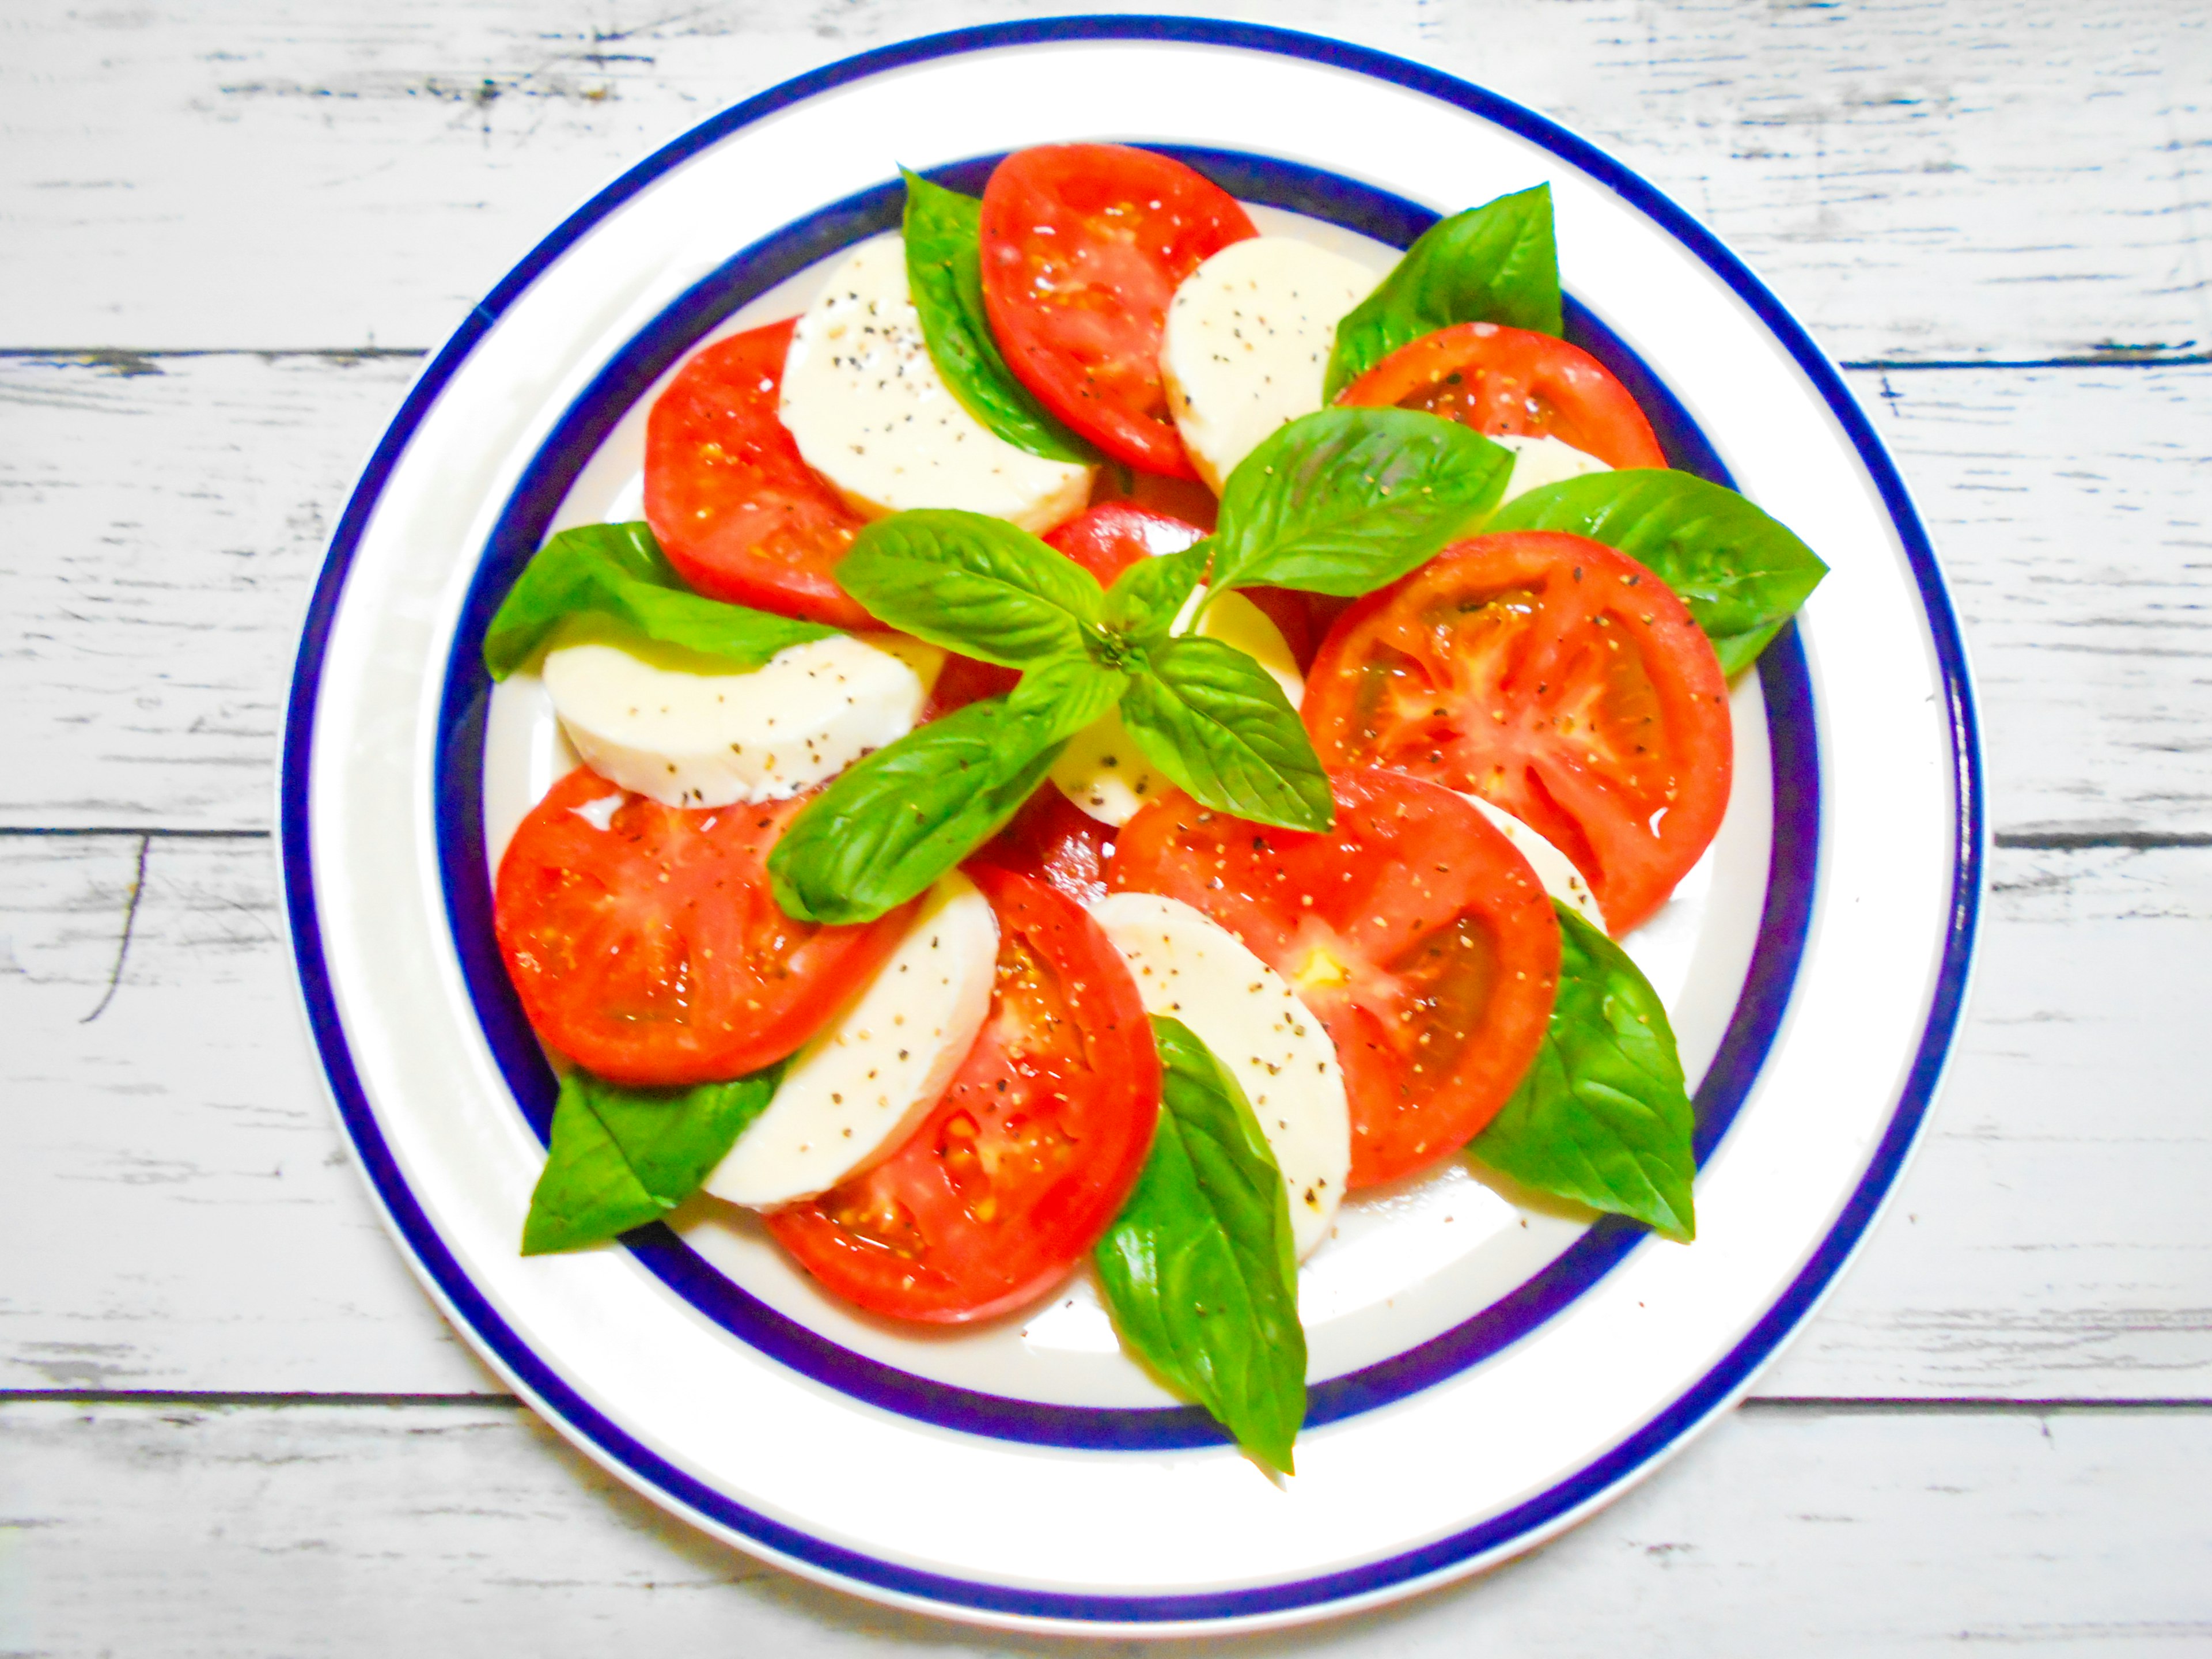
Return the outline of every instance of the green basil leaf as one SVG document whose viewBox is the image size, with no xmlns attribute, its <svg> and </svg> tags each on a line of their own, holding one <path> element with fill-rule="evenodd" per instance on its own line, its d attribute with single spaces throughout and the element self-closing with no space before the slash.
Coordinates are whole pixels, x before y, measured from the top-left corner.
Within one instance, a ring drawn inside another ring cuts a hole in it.
<svg viewBox="0 0 2212 1659">
<path fill-rule="evenodd" d="M 1306 1344 L 1297 1307 L 1297 1272 L 1287 1195 L 1275 1159 L 1237 1081 L 1187 1027 L 1170 1018 L 1154 1017 L 1152 1024 L 1163 1066 L 1161 1110 L 1151 1153 L 1129 1200 L 1093 1251 L 1109 1310 L 1123 1339 L 1164 1380 L 1202 1405 L 1255 1456 L 1286 1473 L 1293 1472 L 1292 1446 L 1305 1411 Z"/>
<path fill-rule="evenodd" d="M 1750 665 L 1823 579 L 1828 568 L 1797 536 L 1739 494 L 1680 471 L 1637 469 L 1587 475 L 1540 488 L 1509 501 L 1485 526 L 1486 531 L 1542 530 L 1577 533 L 1619 550 L 1655 571 L 1678 594 L 1713 643 L 1724 672 L 1732 676 Z"/>
<path fill-rule="evenodd" d="M 1325 830 L 1334 822 L 1334 802 L 1328 780 L 1299 718 L 1278 683 L 1248 654 L 1211 637 L 1183 636 L 1169 640 L 1148 652 L 1148 666 L 1133 675 L 1120 704 L 1123 723 L 1152 763 L 1201 804 L 1235 816 L 1291 830 Z"/>
<path fill-rule="evenodd" d="M 1570 908 L 1554 902 L 1562 931 L 1562 963 L 1557 995 L 1543 1045 L 1512 1098 L 1468 1148 L 1474 1159 L 1533 1188 L 1631 1218 L 1683 1243 L 1693 1238 L 1694 1115 L 1670 1025 L 1659 997 L 1622 949 Z"/>
<path fill-rule="evenodd" d="M 1166 638 L 1171 623 L 1206 573 L 1212 544 L 1202 541 L 1178 553 L 1140 559 L 1121 573 L 1106 595 L 1103 616 L 1105 627 L 1139 646 L 1152 644 Z"/>
<path fill-rule="evenodd" d="M 482 654 L 492 678 L 501 680 L 529 660 L 558 629 L 600 624 L 616 638 L 630 635 L 718 659 L 736 672 L 757 668 L 788 647 L 834 635 L 838 629 L 705 599 L 685 587 L 645 523 L 582 526 L 556 533 L 529 562 L 496 611 L 485 634 Z"/>
<path fill-rule="evenodd" d="M 980 424 L 1011 445 L 1044 459 L 1084 465 L 1097 464 L 1098 453 L 1045 410 L 1013 375 L 999 349 L 987 318 L 980 276 L 980 201 L 943 188 L 902 168 L 908 191 L 903 229 L 909 283 L 932 361 L 956 399 Z"/>
<path fill-rule="evenodd" d="M 1102 613 L 1103 596 L 1097 582 L 1087 571 L 1034 536 L 1000 520 L 955 509 L 921 509 L 892 514 L 866 526 L 836 569 L 838 583 L 880 621 L 937 645 L 1002 665 L 1020 667 L 1084 653 Z"/>
<path fill-rule="evenodd" d="M 574 1069 L 563 1077 L 557 1097 L 547 1162 L 532 1194 L 521 1244 L 525 1256 L 567 1250 L 599 1243 L 658 1218 L 691 1195 L 773 1097 L 784 1069 L 781 1062 L 744 1078 L 684 1088 L 629 1088 Z"/>
<path fill-rule="evenodd" d="M 1012 693 L 974 703 L 914 731 L 848 768 L 795 817 L 771 852 L 767 863 L 776 902 L 788 915 L 830 924 L 869 921 L 916 896 L 1003 827 L 1039 783 L 1068 737 L 1114 707 L 1127 677 L 1077 659 L 1048 664 L 1026 672 Z"/>
<path fill-rule="evenodd" d="M 1328 409 L 1301 417 L 1270 434 L 1233 471 L 1224 486 L 1213 548 L 1213 591 L 1263 584 L 1340 596 L 1355 596 L 1380 587 L 1417 568 L 1496 504 L 1515 464 L 1511 453 L 1465 425 L 1410 410 Z"/>
<path fill-rule="evenodd" d="M 1555 336 L 1563 333 L 1562 309 L 1551 197 L 1548 184 L 1506 196 L 1441 221 L 1422 234 L 1370 296 L 1340 321 L 1325 379 L 1324 398 L 1329 401 L 1382 359 L 1416 339 L 1455 324 L 1487 321 Z"/>
</svg>

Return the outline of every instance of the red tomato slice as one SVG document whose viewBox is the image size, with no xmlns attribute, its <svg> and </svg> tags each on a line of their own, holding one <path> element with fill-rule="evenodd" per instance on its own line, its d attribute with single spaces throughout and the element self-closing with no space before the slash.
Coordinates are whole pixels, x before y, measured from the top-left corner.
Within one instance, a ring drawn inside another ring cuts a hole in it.
<svg viewBox="0 0 2212 1659">
<path fill-rule="evenodd" d="M 938 720 L 969 703 L 1010 691 L 1020 678 L 1019 671 L 985 662 L 957 653 L 948 653 L 921 715 L 924 721 Z"/>
<path fill-rule="evenodd" d="M 1327 833 L 1286 832 L 1208 811 L 1178 794 L 1146 806 L 1120 830 L 1107 874 L 1111 889 L 1155 892 L 1188 902 L 1220 923 L 1288 981 L 1330 1033 L 1344 1071 L 1353 1129 L 1350 1187 L 1376 1185 L 1421 1167 L 1462 1146 L 1502 1109 L 1535 1054 L 1551 1013 L 1560 958 L 1559 926 L 1540 883 L 1510 842 L 1458 794 L 1395 772 L 1366 769 L 1331 773 L 1338 821 Z"/>
<path fill-rule="evenodd" d="M 1110 464 L 1099 469 L 1089 501 L 1091 507 L 1122 503 L 1164 514 L 1198 526 L 1210 535 L 1217 526 L 1218 502 L 1212 491 L 1195 477 L 1171 477 Z"/>
<path fill-rule="evenodd" d="M 1030 149 L 1011 155 L 996 167 L 981 198 L 981 280 L 988 321 L 1013 373 L 1048 408 L 1115 459 L 1148 471 L 1185 478 L 1195 477 L 1171 417 L 1158 362 L 1167 306 L 1182 281 L 1219 248 L 1257 234 L 1247 215 L 1231 197 L 1182 164 L 1152 152 L 1112 145 L 1078 144 Z"/>
<path fill-rule="evenodd" d="M 829 927 L 791 921 L 773 902 L 763 860 L 805 797 L 757 806 L 678 810 L 633 795 L 580 767 L 555 786 L 520 825 L 501 862 L 495 896 L 495 927 L 512 979 L 535 1030 L 547 1044 L 601 1077 L 637 1085 L 686 1085 L 743 1076 L 793 1051 L 879 966 L 902 934 L 912 905 L 866 925 Z M 579 808 L 618 797 L 603 830 Z"/>
<path fill-rule="evenodd" d="M 805 461 L 779 416 L 779 387 L 795 319 L 714 342 L 694 355 L 655 402 L 648 419 L 645 476 L 645 516 L 672 562 L 688 584 L 710 598 L 847 627 L 871 627 L 867 613 L 835 583 L 831 572 L 864 521 Z"/>
<path fill-rule="evenodd" d="M 1112 848 L 1110 828 L 1076 806 L 1058 787 L 1048 783 L 1040 787 L 1005 828 L 974 855 L 978 861 L 1037 879 L 1081 905 L 1087 905 L 1105 895 L 1104 866 Z"/>
<path fill-rule="evenodd" d="M 986 1027 L 945 1094 L 917 1132 L 885 1161 L 820 1197 L 770 1216 L 769 1231 L 827 1288 L 867 1310 L 896 1318 L 945 1323 L 975 1321 L 1019 1306 L 1050 1289 L 1091 1247 L 1119 1211 L 1148 1155 L 1158 1108 L 1160 1076 L 1154 1042 L 1133 980 L 1103 932 L 1070 900 L 1026 878 L 979 865 L 969 872 L 993 904 L 1001 928 L 996 986 Z"/>
<path fill-rule="evenodd" d="M 1549 838 L 1583 872 L 1616 935 L 1647 920 L 1706 848 L 1724 815 L 1732 777 L 1732 734 L 1725 683 L 1709 641 L 1666 584 L 1638 562 L 1592 541 L 1554 532 L 1482 536 L 1451 547 L 1402 581 L 1364 598 L 1339 620 L 1318 652 L 1302 711 L 1324 764 L 1387 766 L 1482 795 Z"/>
<path fill-rule="evenodd" d="M 1083 567 L 1103 586 L 1110 586 L 1121 572 L 1144 558 L 1182 551 L 1204 538 L 1206 532 L 1194 525 L 1158 511 L 1124 502 L 1096 505 L 1046 535 L 1046 543 Z"/>
<path fill-rule="evenodd" d="M 1411 408 L 1461 422 L 1486 434 L 1554 437 L 1617 468 L 1665 468 L 1668 464 L 1645 416 L 1630 393 L 1597 360 L 1561 338 L 1483 322 L 1457 325 L 1416 340 L 1389 356 L 1339 395 L 1342 405 Z"/>
</svg>

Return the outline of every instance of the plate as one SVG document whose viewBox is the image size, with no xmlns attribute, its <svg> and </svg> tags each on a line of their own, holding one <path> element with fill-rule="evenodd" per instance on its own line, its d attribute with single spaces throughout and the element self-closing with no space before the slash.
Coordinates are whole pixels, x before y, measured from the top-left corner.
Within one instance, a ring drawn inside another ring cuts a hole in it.
<svg viewBox="0 0 2212 1659">
<path fill-rule="evenodd" d="M 426 368 L 370 461 L 339 525 L 308 616 L 288 719 L 281 800 L 286 899 L 301 990 L 337 1109 L 392 1231 L 450 1319 L 522 1395 L 586 1453 L 659 1503 L 757 1555 L 876 1599 L 999 1626 L 1151 1634 L 1280 1625 L 1396 1598 L 1533 1547 L 1649 1473 L 1736 1397 L 1832 1285 L 1900 1170 L 1937 1082 L 1964 997 L 1982 878 L 1984 829 L 1972 697 L 1957 628 L 1927 540 L 1891 462 L 1831 364 L 1745 266 L 1657 191 L 1583 142 L 1494 95 L 1407 62 L 1313 37 L 1241 25 L 1122 17 L 963 30 L 860 56 L 787 83 L 702 124 L 595 195 L 499 284 Z M 1570 333 L 1636 390 L 1675 463 L 1735 485 L 1811 540 L 1834 572 L 1734 695 L 1739 769 L 1727 824 L 1680 895 L 1629 944 L 1669 1002 L 1698 1095 L 1699 1242 L 1686 1249 L 1482 1185 L 1456 1166 L 1363 1198 L 1302 1275 L 1315 1383 L 1295 1480 L 1273 1482 L 1121 1357 L 1086 1280 L 984 1330 L 920 1337 L 830 1304 L 748 1223 L 701 1203 L 601 1251 L 525 1261 L 516 1243 L 543 1152 L 553 1085 L 491 945 L 488 872 L 507 830 L 562 763 L 556 727 L 527 679 L 492 690 L 477 662 L 483 629 L 508 581 L 551 529 L 635 513 L 643 414 L 659 383 L 702 340 L 798 309 L 840 250 L 897 224 L 896 161 L 973 191 L 1006 149 L 1076 137 L 1133 141 L 1180 155 L 1255 207 L 1262 226 L 1383 260 L 1443 212 L 1547 179 L 1555 198 Z"/>
</svg>

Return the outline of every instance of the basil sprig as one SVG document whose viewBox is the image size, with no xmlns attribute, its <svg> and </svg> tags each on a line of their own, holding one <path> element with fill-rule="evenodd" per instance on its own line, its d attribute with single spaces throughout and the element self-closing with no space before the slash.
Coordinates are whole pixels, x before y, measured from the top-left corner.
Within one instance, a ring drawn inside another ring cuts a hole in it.
<svg viewBox="0 0 2212 1659">
<path fill-rule="evenodd" d="M 1296 831 L 1327 830 L 1334 819 L 1328 781 L 1296 711 L 1277 684 L 1247 655 L 1210 638 L 1172 635 L 1172 624 L 1202 580 L 1213 593 L 1261 583 L 1349 596 L 1377 588 L 1414 568 L 1495 505 L 1512 468 L 1510 454 L 1470 429 L 1417 411 L 1339 408 L 1301 417 L 1262 442 L 1228 479 L 1216 536 L 1176 555 L 1137 562 L 1103 593 L 1091 574 L 1024 531 L 984 515 L 939 508 L 892 514 L 864 528 L 836 571 L 841 586 L 879 619 L 944 647 L 1024 672 L 1017 691 L 915 730 L 848 770 L 795 818 L 769 860 L 777 900 L 790 915 L 825 922 L 867 921 L 915 896 L 1003 825 L 1077 730 L 1117 705 L 1133 739 L 1152 763 L 1206 807 Z"/>
<path fill-rule="evenodd" d="M 955 398 L 978 422 L 1009 444 L 1043 459 L 1085 465 L 1097 463 L 1098 453 L 1044 409 L 1012 374 L 999 349 L 986 315 L 980 275 L 980 203 L 902 169 L 908 190 L 903 228 L 908 282 L 932 361 Z"/>
<path fill-rule="evenodd" d="M 1685 1243 L 1693 1237 L 1694 1115 L 1670 1024 L 1656 994 L 1621 948 L 1571 908 L 1554 901 L 1562 933 L 1562 963 L 1553 1013 L 1539 1054 L 1508 1103 L 1467 1149 L 1475 1160 L 1532 1188 L 1631 1218 Z"/>
<path fill-rule="evenodd" d="M 1677 593 L 1712 642 L 1724 672 L 1732 676 L 1750 665 L 1823 579 L 1828 568 L 1799 537 L 1739 494 L 1682 471 L 1640 468 L 1587 475 L 1530 490 L 1504 504 L 1485 525 L 1486 531 L 1559 531 L 1581 535 L 1621 550 L 1654 571 Z"/>
<path fill-rule="evenodd" d="M 522 1240 L 524 1255 L 570 1250 L 600 1243 L 660 1218 L 696 1191 L 740 1134 L 769 1106 L 785 1067 L 780 1063 L 744 1078 L 684 1088 L 650 1089 L 624 1086 L 575 1069 L 563 1078 L 556 1100 L 548 1158 L 532 1195 Z"/>
<path fill-rule="evenodd" d="M 550 641 L 557 629 L 563 636 L 601 631 L 617 640 L 640 638 L 720 660 L 732 673 L 757 669 L 785 648 L 836 634 L 836 629 L 716 601 L 696 594 L 684 586 L 645 523 L 588 525 L 558 532 L 532 558 L 496 611 L 485 634 L 482 654 L 494 679 L 505 679 Z"/>
<path fill-rule="evenodd" d="M 1093 1251 L 1108 1306 L 1123 1341 L 1169 1383 L 1201 1404 L 1252 1455 L 1284 1473 L 1293 1472 L 1292 1444 L 1305 1413 L 1306 1343 L 1297 1306 L 1297 1268 L 1287 1194 L 1275 1158 L 1237 1082 L 1186 1026 L 1168 1017 L 1152 1019 L 1163 1069 L 1161 1109 L 1151 1153 L 1130 1198 Z"/>
<path fill-rule="evenodd" d="M 1459 323 L 1489 321 L 1557 337 L 1563 332 L 1562 310 L 1551 194 L 1547 183 L 1442 220 L 1419 237 L 1376 289 L 1339 322 L 1324 383 L 1324 400 L 1330 400 L 1391 353 L 1424 336 Z"/>
</svg>

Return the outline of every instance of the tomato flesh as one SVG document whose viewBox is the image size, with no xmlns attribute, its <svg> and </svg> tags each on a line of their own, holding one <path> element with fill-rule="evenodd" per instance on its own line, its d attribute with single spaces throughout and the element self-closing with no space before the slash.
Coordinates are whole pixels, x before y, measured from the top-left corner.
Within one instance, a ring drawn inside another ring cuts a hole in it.
<svg viewBox="0 0 2212 1659">
<path fill-rule="evenodd" d="M 1125 570 L 1146 557 L 1164 556 L 1184 550 L 1203 538 L 1206 532 L 1197 526 L 1164 513 L 1124 501 L 1094 506 L 1045 536 L 1046 543 L 1087 570 L 1105 588 Z"/>
<path fill-rule="evenodd" d="M 1167 306 L 1182 281 L 1218 249 L 1257 234 L 1234 199 L 1183 164 L 1151 152 L 1115 145 L 1075 144 L 1022 149 L 1000 162 L 986 186 L 981 210 L 981 280 L 988 320 L 1015 375 L 1055 415 L 1113 458 L 1143 470 L 1182 478 L 1196 477 L 1171 417 L 1158 362 Z"/>
<path fill-rule="evenodd" d="M 1148 1154 L 1160 1101 L 1158 1054 L 1133 980 L 1097 925 L 1066 896 L 1021 875 L 978 864 L 969 870 L 999 916 L 1000 945 L 992 1006 L 982 1032 L 942 1098 L 920 1127 L 891 1157 L 831 1191 L 769 1217 L 771 1233 L 827 1288 L 861 1307 L 894 1318 L 950 1324 L 986 1318 L 1035 1299 L 1065 1275 L 1118 1213 Z"/>
<path fill-rule="evenodd" d="M 1391 354 L 1339 395 L 1341 405 L 1409 408 L 1462 422 L 1490 435 L 1552 436 L 1616 468 L 1665 468 L 1668 464 L 1645 416 L 1632 395 L 1595 357 L 1556 337 L 1485 322 L 1458 325 L 1417 339 Z"/>
<path fill-rule="evenodd" d="M 1156 892 L 1189 903 L 1223 926 L 1285 978 L 1329 1032 L 1344 1072 L 1353 1131 L 1349 1186 L 1368 1187 L 1403 1176 L 1465 1145 L 1505 1103 L 1538 1050 L 1555 994 L 1560 950 L 1558 925 L 1540 883 L 1510 842 L 1458 794 L 1395 772 L 1364 769 L 1331 772 L 1338 821 L 1326 833 L 1287 832 L 1206 811 L 1179 793 L 1148 805 L 1120 829 L 1106 877 L 1111 890 Z"/>
<path fill-rule="evenodd" d="M 1547 837 L 1581 869 L 1616 935 L 1648 920 L 1711 842 L 1726 809 L 1732 773 L 1732 733 L 1725 682 L 1709 641 L 1666 584 L 1642 565 L 1613 550 L 1570 534 L 1526 532 L 1477 538 L 1455 545 L 1399 583 L 1361 599 L 1339 620 L 1319 649 L 1302 711 L 1324 764 L 1384 766 L 1481 795 Z"/>
<path fill-rule="evenodd" d="M 639 1085 L 687 1085 L 744 1076 L 795 1050 L 890 953 L 913 910 L 910 904 L 866 925 L 828 927 L 790 920 L 774 904 L 765 870 L 765 856 L 806 798 L 753 806 L 678 810 L 626 792 L 580 767 L 556 785 L 519 826 L 501 860 L 495 892 L 495 927 L 509 974 L 535 1030 L 549 1046 L 607 1079 Z"/>
<path fill-rule="evenodd" d="M 1077 902 L 1086 906 L 1106 894 L 1104 867 L 1113 846 L 1110 828 L 1074 805 L 1058 787 L 1048 783 L 1040 787 L 999 835 L 975 853 L 976 860 L 1039 880 Z"/>
<path fill-rule="evenodd" d="M 645 471 L 645 516 L 672 562 L 688 584 L 710 598 L 849 628 L 872 626 L 866 611 L 839 587 L 831 572 L 865 521 L 806 464 L 778 414 L 781 378 L 796 320 L 792 319 L 715 342 L 695 354 L 657 399 L 648 417 Z"/>
</svg>

